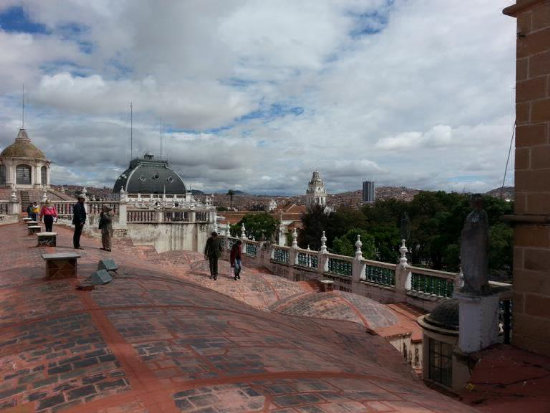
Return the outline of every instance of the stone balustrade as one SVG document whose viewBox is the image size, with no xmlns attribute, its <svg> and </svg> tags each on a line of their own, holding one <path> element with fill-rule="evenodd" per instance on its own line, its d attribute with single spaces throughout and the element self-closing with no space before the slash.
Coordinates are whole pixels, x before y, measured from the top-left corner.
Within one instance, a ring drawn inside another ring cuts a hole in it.
<svg viewBox="0 0 550 413">
<path fill-rule="evenodd" d="M 383 303 L 406 302 L 427 311 L 432 310 L 441 300 L 452 297 L 454 291 L 460 284 L 460 274 L 435 270 L 408 265 L 403 244 L 400 249 L 402 256 L 398 263 L 388 263 L 365 259 L 359 253 L 352 257 L 298 248 L 297 245 L 292 247 L 276 245 L 270 243 L 223 236 L 224 253 L 228 259 L 230 248 L 238 239 L 242 240 L 242 247 L 244 264 L 264 266 L 276 274 L 295 281 L 318 280 L 332 280 L 334 289 L 351 292 L 371 298 Z"/>
</svg>

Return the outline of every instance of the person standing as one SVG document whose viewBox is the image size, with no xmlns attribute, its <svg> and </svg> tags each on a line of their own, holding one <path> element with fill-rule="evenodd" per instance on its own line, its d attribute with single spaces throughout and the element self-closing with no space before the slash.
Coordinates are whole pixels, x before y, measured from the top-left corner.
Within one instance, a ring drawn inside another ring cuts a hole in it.
<svg viewBox="0 0 550 413">
<path fill-rule="evenodd" d="M 204 251 L 205 256 L 209 261 L 210 277 L 217 281 L 218 269 L 218 260 L 221 256 L 222 248 L 220 240 L 215 230 L 208 239 L 206 243 Z"/>
<path fill-rule="evenodd" d="M 52 205 L 49 199 L 47 199 L 41 209 L 40 214 L 40 221 L 44 221 L 46 232 L 52 232 L 54 218 L 57 219 L 58 215 L 55 206 Z"/>
<path fill-rule="evenodd" d="M 242 241 L 238 240 L 232 247 L 230 254 L 230 261 L 231 265 L 234 269 L 234 280 L 240 279 L 240 272 L 242 268 L 241 254 L 242 248 Z"/>
<path fill-rule="evenodd" d="M 32 214 L 33 204 L 31 203 L 30 202 L 26 210 L 28 218 L 30 218 L 32 221 Z"/>
<path fill-rule="evenodd" d="M 84 249 L 80 245 L 80 239 L 81 235 L 86 219 L 86 212 L 84 204 L 85 199 L 83 195 L 78 195 L 78 201 L 73 207 L 73 218 L 72 222 L 75 227 L 73 238 L 73 245 L 75 249 Z"/>
<path fill-rule="evenodd" d="M 113 229 L 112 220 L 113 216 L 112 209 L 105 204 L 102 208 L 102 212 L 100 213 L 99 228 L 101 230 L 102 238 L 102 248 L 100 249 L 107 251 L 111 251 L 111 241 L 113 233 Z"/>
<path fill-rule="evenodd" d="M 33 221 L 37 221 L 38 216 L 40 212 L 40 209 L 37 202 L 35 201 L 34 201 L 31 208 L 31 217 Z"/>
</svg>

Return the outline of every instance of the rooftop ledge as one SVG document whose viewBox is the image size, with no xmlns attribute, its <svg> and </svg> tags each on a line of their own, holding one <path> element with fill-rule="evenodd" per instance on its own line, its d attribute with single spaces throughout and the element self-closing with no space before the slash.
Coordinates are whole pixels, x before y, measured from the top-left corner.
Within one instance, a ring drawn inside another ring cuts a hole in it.
<svg viewBox="0 0 550 413">
<path fill-rule="evenodd" d="M 509 6 L 503 9 L 503 14 L 515 17 L 526 9 L 530 8 L 538 4 L 543 4 L 546 0 L 518 0 L 515 5 Z"/>
<path fill-rule="evenodd" d="M 538 214 L 540 215 L 532 214 L 516 214 L 512 215 L 503 215 L 500 219 L 503 221 L 508 222 L 514 224 L 539 224 L 543 225 L 546 224 L 550 224 L 550 215 L 546 214 L 547 215 Z"/>
</svg>

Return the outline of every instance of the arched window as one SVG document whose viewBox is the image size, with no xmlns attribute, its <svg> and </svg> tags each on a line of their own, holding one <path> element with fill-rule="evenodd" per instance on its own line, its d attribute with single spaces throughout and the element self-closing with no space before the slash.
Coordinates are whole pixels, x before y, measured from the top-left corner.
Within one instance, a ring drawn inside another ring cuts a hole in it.
<svg viewBox="0 0 550 413">
<path fill-rule="evenodd" d="M 25 185 L 29 185 L 32 183 L 31 176 L 31 167 L 28 165 L 18 165 L 16 168 L 16 184 Z"/>
<path fill-rule="evenodd" d="M 0 165 L 0 185 L 5 185 L 6 181 L 6 169 L 5 165 L 1 164 Z"/>
<path fill-rule="evenodd" d="M 46 166 L 42 166 L 41 169 L 41 182 L 43 186 L 49 185 L 48 184 L 47 179 L 47 168 Z"/>
</svg>

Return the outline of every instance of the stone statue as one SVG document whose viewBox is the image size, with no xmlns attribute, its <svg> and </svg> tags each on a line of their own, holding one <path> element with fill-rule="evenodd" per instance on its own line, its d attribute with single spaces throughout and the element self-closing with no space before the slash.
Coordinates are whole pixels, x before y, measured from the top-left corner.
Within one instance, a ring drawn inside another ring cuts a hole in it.
<svg viewBox="0 0 550 413">
<path fill-rule="evenodd" d="M 461 291 L 468 294 L 479 295 L 485 294 L 489 292 L 488 275 L 488 218 L 487 213 L 483 209 L 482 200 L 480 195 L 473 195 L 471 199 L 471 205 L 473 209 L 467 217 L 461 235 L 461 249 L 460 254 L 461 262 L 461 266 L 464 276 L 464 285 Z"/>
</svg>

